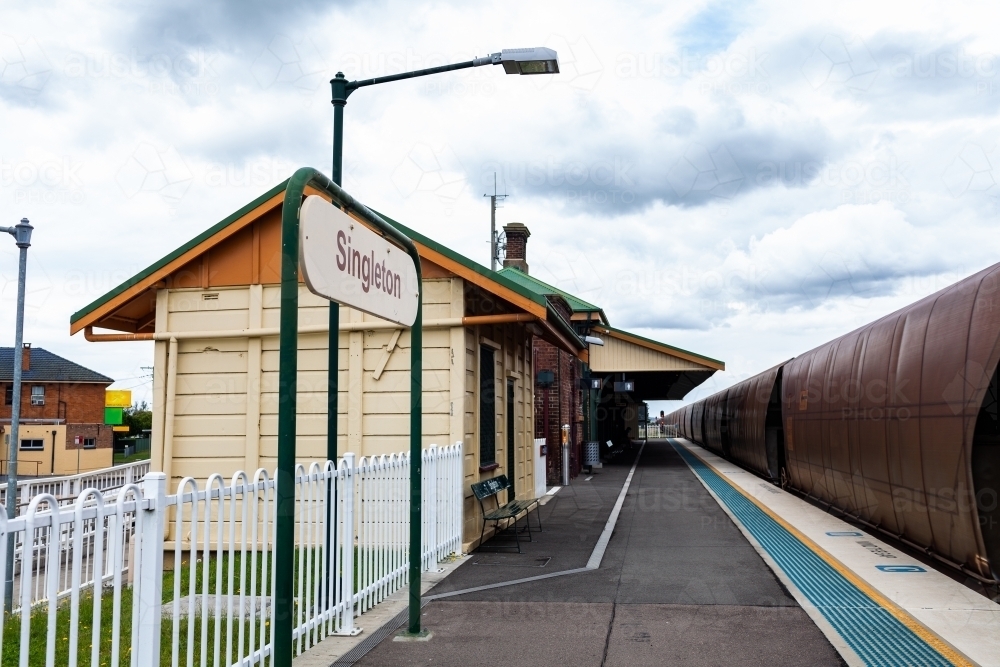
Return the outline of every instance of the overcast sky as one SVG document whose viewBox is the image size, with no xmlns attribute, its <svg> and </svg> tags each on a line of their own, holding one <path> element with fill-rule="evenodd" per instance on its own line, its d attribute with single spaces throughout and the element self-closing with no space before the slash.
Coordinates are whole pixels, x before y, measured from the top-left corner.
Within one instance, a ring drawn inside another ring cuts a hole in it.
<svg viewBox="0 0 1000 667">
<path fill-rule="evenodd" d="M 536 3 L 293 2 L 173 0 L 169 2 L 4 2 L 0 19 L 0 226 L 28 217 L 36 228 L 30 255 L 26 340 L 109 375 L 149 398 L 150 343 L 91 344 L 68 335 L 69 315 L 306 165 L 329 171 L 332 129 L 328 81 L 338 69 L 354 79 L 465 60 L 505 48 L 546 45 L 559 51 L 561 75 L 515 78 L 492 66 L 364 89 L 352 95 L 346 111 L 345 188 L 368 205 L 487 265 L 489 210 L 494 174 L 508 199 L 497 219 L 529 226 L 528 260 L 532 274 L 604 307 L 613 324 L 726 362 L 728 368 L 689 396 L 696 399 L 818 345 L 1000 260 L 1000 148 L 1000 41 L 997 3 L 747 2 L 558 2 Z M 0 238 L 0 345 L 14 343 L 16 247 Z"/>
</svg>

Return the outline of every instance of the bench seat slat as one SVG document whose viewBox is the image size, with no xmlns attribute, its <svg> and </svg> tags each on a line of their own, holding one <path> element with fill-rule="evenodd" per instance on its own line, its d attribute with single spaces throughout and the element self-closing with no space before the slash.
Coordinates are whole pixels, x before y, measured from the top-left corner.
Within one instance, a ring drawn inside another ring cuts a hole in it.
<svg viewBox="0 0 1000 667">
<path fill-rule="evenodd" d="M 538 499 L 513 499 L 501 505 L 497 499 L 497 507 L 492 510 L 484 510 L 483 515 L 484 522 L 495 521 L 506 519 L 514 519 L 523 512 L 528 512 L 533 507 L 538 505 Z M 499 492 L 510 489 L 510 483 L 504 474 L 472 484 L 472 490 L 482 506 L 483 501 L 491 497 L 496 498 Z"/>
</svg>

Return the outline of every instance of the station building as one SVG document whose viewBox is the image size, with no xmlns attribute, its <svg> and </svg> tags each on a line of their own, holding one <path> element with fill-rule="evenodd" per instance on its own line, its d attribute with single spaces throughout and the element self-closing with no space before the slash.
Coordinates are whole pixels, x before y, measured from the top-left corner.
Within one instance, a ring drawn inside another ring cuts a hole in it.
<svg viewBox="0 0 1000 667">
<path fill-rule="evenodd" d="M 187 475 L 202 480 L 211 474 L 276 467 L 278 400 L 278 356 L 282 183 L 71 316 L 71 334 L 82 332 L 91 341 L 154 340 L 152 468 L 166 473 L 171 486 Z M 423 446 L 463 442 L 465 460 L 465 549 L 474 547 L 482 524 L 470 484 L 498 474 L 507 474 L 518 497 L 532 497 L 536 491 L 534 438 L 549 436 L 551 445 L 558 443 L 558 434 L 538 435 L 536 374 L 540 345 L 554 351 L 581 376 L 594 348 L 582 339 L 591 324 L 582 327 L 565 296 L 513 266 L 494 272 L 395 221 L 385 218 L 413 240 L 420 255 L 423 283 Z M 399 326 L 346 307 L 340 307 L 337 450 L 367 457 L 409 449 L 409 332 Z M 322 460 L 326 454 L 329 325 L 329 303 L 300 284 L 299 305 L 297 455 L 302 462 Z M 568 384 L 558 400 L 580 400 L 581 387 Z M 719 366 L 701 364 L 691 377 L 709 377 Z M 573 443 L 578 456 L 583 431 L 579 428 Z M 558 418 L 580 421 L 565 411 Z M 120 333 L 93 333 L 95 327 Z"/>
</svg>

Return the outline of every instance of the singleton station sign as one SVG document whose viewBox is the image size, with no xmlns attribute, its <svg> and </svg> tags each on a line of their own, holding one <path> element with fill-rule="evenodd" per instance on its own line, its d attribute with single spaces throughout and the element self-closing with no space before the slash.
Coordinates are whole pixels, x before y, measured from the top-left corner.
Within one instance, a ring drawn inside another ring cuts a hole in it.
<svg viewBox="0 0 1000 667">
<path fill-rule="evenodd" d="M 406 252 L 320 197 L 312 195 L 307 197 L 300 210 L 300 263 L 307 287 L 314 293 L 335 302 L 349 306 L 406 327 L 411 327 L 416 318 L 419 296 L 417 274 L 413 261 Z"/>
</svg>

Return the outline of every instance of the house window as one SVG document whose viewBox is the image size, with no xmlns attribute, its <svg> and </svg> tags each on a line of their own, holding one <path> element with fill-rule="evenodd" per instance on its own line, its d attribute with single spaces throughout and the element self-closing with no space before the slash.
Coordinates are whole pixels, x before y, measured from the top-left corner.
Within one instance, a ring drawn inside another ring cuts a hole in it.
<svg viewBox="0 0 1000 667">
<path fill-rule="evenodd" d="M 41 385 L 33 385 L 31 388 L 31 405 L 36 406 L 43 406 L 45 403 L 45 388 Z"/>
<path fill-rule="evenodd" d="M 13 405 L 13 385 L 6 385 L 4 392 L 4 399 L 5 405 Z"/>
<path fill-rule="evenodd" d="M 96 449 L 96 438 L 84 438 L 83 445 L 83 449 Z"/>
<path fill-rule="evenodd" d="M 44 439 L 22 439 L 20 442 L 20 450 L 33 450 L 38 451 L 44 449 Z"/>
<path fill-rule="evenodd" d="M 496 402 L 494 349 L 486 346 L 480 346 L 480 395 L 479 399 L 480 415 L 479 423 L 480 467 L 491 466 L 496 467 Z"/>
</svg>

